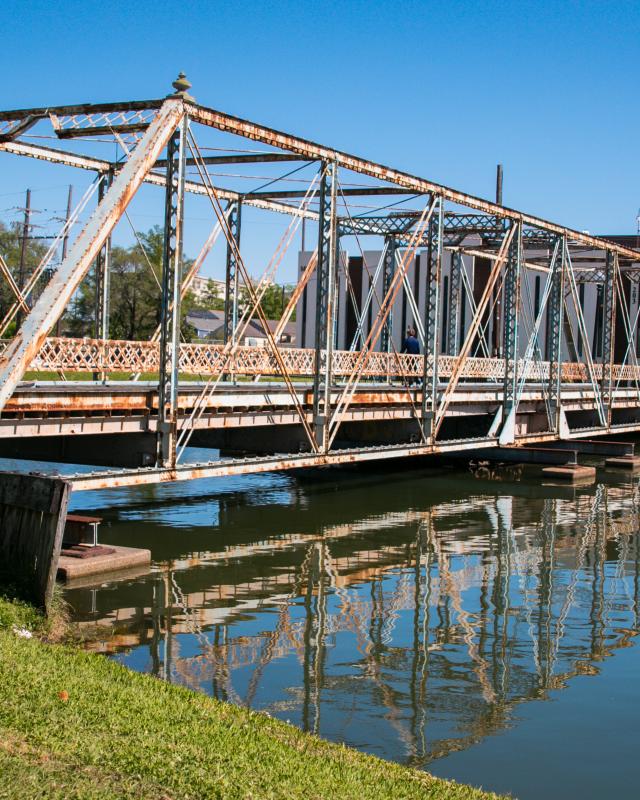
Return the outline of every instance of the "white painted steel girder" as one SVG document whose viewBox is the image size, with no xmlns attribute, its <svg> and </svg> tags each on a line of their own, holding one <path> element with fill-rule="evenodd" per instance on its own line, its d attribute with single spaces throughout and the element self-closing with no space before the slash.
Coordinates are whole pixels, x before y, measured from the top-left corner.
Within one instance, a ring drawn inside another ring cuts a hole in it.
<svg viewBox="0 0 640 800">
<path fill-rule="evenodd" d="M 102 201 L 91 216 L 83 230 L 70 248 L 66 258 L 55 273 L 15 337 L 0 358 L 0 412 L 16 387 L 23 374 L 44 342 L 48 333 L 62 313 L 108 237 L 152 166 L 162 151 L 172 133 L 184 115 L 183 101 L 169 98 L 165 101 L 121 172 L 117 175 Z"/>
</svg>

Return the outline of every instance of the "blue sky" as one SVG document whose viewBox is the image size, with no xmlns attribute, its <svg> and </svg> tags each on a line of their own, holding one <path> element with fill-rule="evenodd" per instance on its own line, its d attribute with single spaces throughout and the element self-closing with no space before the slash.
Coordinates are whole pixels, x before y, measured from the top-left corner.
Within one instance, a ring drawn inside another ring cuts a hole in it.
<svg viewBox="0 0 640 800">
<path fill-rule="evenodd" d="M 0 5 L 2 108 L 163 96 L 179 70 L 185 70 L 200 102 L 425 176 L 484 197 L 493 197 L 496 162 L 505 164 L 505 204 L 592 232 L 634 233 L 640 200 L 638 65 L 640 58 L 640 5 L 636 2 L 342 2 L 103 2 L 64 0 L 56 2 L 6 0 Z M 20 206 L 19 193 L 31 184 L 35 203 L 56 210 L 64 207 L 67 173 L 59 179 L 51 169 L 41 178 L 34 166 L 18 169 L 17 159 L 0 159 L 0 211 Z M 136 206 L 137 224 L 143 228 L 151 215 Z M 204 229 L 186 246 L 194 252 Z"/>
</svg>

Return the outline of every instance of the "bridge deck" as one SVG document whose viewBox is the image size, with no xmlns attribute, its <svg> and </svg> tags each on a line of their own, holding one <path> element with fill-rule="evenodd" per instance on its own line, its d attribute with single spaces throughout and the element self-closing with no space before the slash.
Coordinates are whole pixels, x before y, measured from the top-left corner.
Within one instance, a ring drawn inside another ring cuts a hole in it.
<svg viewBox="0 0 640 800">
<path fill-rule="evenodd" d="M 158 403 L 157 383 L 149 382 L 38 381 L 22 383 L 7 403 L 0 422 L 0 437 L 54 436 L 76 434 L 125 433 L 156 430 Z M 191 422 L 189 415 L 208 384 L 194 381 L 180 384 L 178 396 L 178 428 L 187 424 L 197 429 L 248 428 L 256 426 L 296 424 L 300 421 L 291 395 L 284 384 L 275 382 L 222 382 L 207 399 L 205 410 Z M 399 382 L 391 383 L 362 383 L 343 415 L 343 421 L 411 420 L 423 399 L 420 386 L 408 387 Z M 502 401 L 503 391 L 502 384 L 475 381 L 460 383 L 452 396 L 447 418 L 494 413 Z M 562 385 L 562 407 L 568 412 L 594 409 L 595 395 L 590 384 L 572 383 Z M 528 383 L 521 397 L 522 412 L 532 411 L 545 400 L 545 387 L 539 383 Z M 621 387 L 614 391 L 612 406 L 617 409 L 637 408 L 640 393 L 636 387 Z M 311 421 L 313 396 L 311 383 L 299 382 L 294 385 L 297 399 Z M 335 384 L 332 391 L 332 404 L 337 401 L 343 386 Z M 447 382 L 439 382 L 439 391 L 444 392 Z"/>
</svg>

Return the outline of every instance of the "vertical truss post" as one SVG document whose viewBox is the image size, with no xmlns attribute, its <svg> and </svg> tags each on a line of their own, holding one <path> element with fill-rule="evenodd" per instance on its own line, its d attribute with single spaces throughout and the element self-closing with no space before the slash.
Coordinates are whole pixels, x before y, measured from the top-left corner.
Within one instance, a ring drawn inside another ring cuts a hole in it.
<svg viewBox="0 0 640 800">
<path fill-rule="evenodd" d="M 553 432 L 559 433 L 561 428 L 561 376 L 562 336 L 564 328 L 564 311 L 565 277 L 567 266 L 567 241 L 565 236 L 559 238 L 555 252 L 555 257 L 551 265 L 551 283 L 548 301 L 548 323 L 547 327 L 549 360 L 549 394 L 550 427 Z"/>
<path fill-rule="evenodd" d="M 328 450 L 332 375 L 332 356 L 334 344 L 335 323 L 335 308 L 337 296 L 337 267 L 338 241 L 336 205 L 337 195 L 337 167 L 334 162 L 324 169 L 320 190 L 319 234 L 318 247 L 315 341 L 315 353 L 313 395 L 313 418 L 316 441 L 321 450 Z"/>
<path fill-rule="evenodd" d="M 382 297 L 386 297 L 396 268 L 396 241 L 394 235 L 387 235 L 385 239 L 383 269 L 383 280 Z M 392 308 L 381 332 L 381 346 L 382 352 L 391 353 L 393 332 L 392 319 L 393 309 Z"/>
<path fill-rule="evenodd" d="M 157 461 L 160 466 L 174 467 L 176 463 L 177 399 L 179 371 L 180 319 L 181 293 L 182 249 L 186 140 L 189 119 L 185 116 L 169 140 L 167 147 L 167 161 L 162 279 L 160 351 L 160 363 L 158 397 Z"/>
<path fill-rule="evenodd" d="M 442 197 L 435 197 L 434 201 L 437 205 L 429 223 L 427 283 L 424 332 L 425 336 L 424 349 L 422 406 L 423 430 L 426 440 L 432 440 L 437 401 L 438 379 L 438 344 L 440 337 L 440 287 L 444 208 L 444 203 Z"/>
<path fill-rule="evenodd" d="M 239 282 L 237 253 L 240 247 L 241 219 L 242 204 L 240 200 L 235 200 L 229 203 L 228 223 L 230 235 L 237 246 L 237 250 L 227 241 L 226 264 L 225 297 L 224 306 L 224 343 L 231 341 L 235 344 L 235 333 L 238 322 Z"/>
<path fill-rule="evenodd" d="M 515 440 L 516 399 L 518 375 L 518 323 L 520 300 L 521 268 L 522 260 L 522 223 L 516 223 L 516 229 L 509 248 L 509 253 L 505 266 L 502 345 L 504 364 L 504 374 L 502 416 L 503 423 L 500 435 L 500 445 L 512 444 Z"/>
<path fill-rule="evenodd" d="M 461 286 L 462 254 L 458 251 L 454 251 L 451 258 L 450 275 L 449 300 L 449 319 L 447 335 L 447 354 L 454 357 L 457 353 L 459 344 L 459 330 Z"/>
<path fill-rule="evenodd" d="M 616 308 L 616 276 L 618 264 L 617 255 L 607 249 L 606 258 L 604 292 L 603 302 L 602 363 L 602 374 L 601 393 L 608 428 L 611 424 L 612 408 L 611 410 L 613 382 L 614 339 Z"/>
<path fill-rule="evenodd" d="M 109 237 L 97 256 L 95 264 L 95 307 L 94 320 L 95 338 L 105 340 L 109 338 L 109 314 L 111 245 L 111 237 Z M 98 203 L 101 202 L 113 179 L 113 172 L 111 169 L 105 176 L 98 189 Z"/>
</svg>

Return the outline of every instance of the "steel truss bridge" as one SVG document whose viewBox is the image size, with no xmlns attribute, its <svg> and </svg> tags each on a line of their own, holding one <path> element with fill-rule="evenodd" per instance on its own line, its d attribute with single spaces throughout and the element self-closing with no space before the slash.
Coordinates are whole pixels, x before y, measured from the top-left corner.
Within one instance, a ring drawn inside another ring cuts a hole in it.
<svg viewBox="0 0 640 800">
<path fill-rule="evenodd" d="M 88 489 L 475 449 L 640 430 L 640 369 L 637 359 L 638 314 L 632 312 L 628 289 L 640 278 L 640 252 L 625 245 L 571 229 L 421 178 L 203 106 L 188 94 L 190 85 L 182 75 L 174 83 L 175 93 L 158 100 L 64 106 L 0 112 L 0 149 L 5 157 L 31 158 L 91 173 L 92 182 L 31 276 L 20 286 L 0 252 L 0 268 L 16 300 L 0 322 L 0 338 L 19 320 L 15 335 L 0 344 L 0 454 L 122 468 L 73 476 L 74 489 Z M 127 206 L 144 186 L 164 192 L 164 246 L 158 297 L 160 324 L 148 342 L 110 339 L 111 236 L 127 220 Z M 181 342 L 181 303 L 218 238 L 227 247 L 223 343 L 194 344 Z M 363 236 L 382 242 L 379 282 L 371 278 L 366 306 L 353 302 L 359 335 L 350 350 L 337 349 L 338 285 L 346 276 L 340 242 L 355 241 L 361 252 Z M 301 225 L 317 228 L 317 244 L 274 331 L 268 327 L 260 304 Z M 420 290 L 425 309 L 420 322 L 423 349 L 419 357 L 399 353 L 390 331 L 401 291 L 419 308 L 405 278 L 417 250 L 427 254 Z M 258 214 L 275 214 L 285 231 L 258 278 L 253 277 L 240 243 Z M 84 339 L 50 336 L 85 279 L 95 286 L 95 325 Z M 313 348 L 283 347 L 281 335 L 313 278 L 316 289 Z M 193 263 L 183 258 L 185 207 L 195 201 L 206 204 L 212 227 Z M 490 265 L 486 282 L 473 303 L 471 319 L 461 320 L 465 256 L 486 259 Z M 587 330 L 580 289 L 582 283 L 598 283 L 602 298 L 602 322 L 597 348 Z M 544 282 L 537 309 L 532 309 L 522 276 L 533 270 Z M 259 319 L 267 334 L 264 348 L 242 345 L 250 320 Z M 204 462 L 185 461 L 187 445 L 220 449 L 224 455 Z M 478 353 L 489 315 L 492 319 L 498 352 Z M 244 169 L 267 171 L 267 182 L 247 192 Z M 445 256 L 449 265 L 446 315 L 443 311 Z M 51 373 L 51 380 L 29 380 L 32 371 Z M 539 341 L 544 318 L 547 332 L 544 359 Z M 64 241 L 64 256 L 54 268 L 54 259 Z M 74 380 L 89 371 L 94 381 Z M 123 157 L 112 159 L 116 144 Z"/>
</svg>

